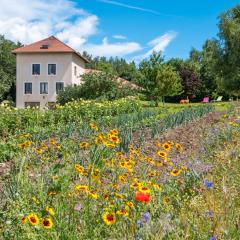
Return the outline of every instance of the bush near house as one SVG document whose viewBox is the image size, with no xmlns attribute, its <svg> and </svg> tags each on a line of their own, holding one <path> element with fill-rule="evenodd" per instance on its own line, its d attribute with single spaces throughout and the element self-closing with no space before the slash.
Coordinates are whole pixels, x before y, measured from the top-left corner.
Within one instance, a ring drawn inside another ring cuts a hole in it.
<svg viewBox="0 0 240 240">
<path fill-rule="evenodd" d="M 103 72 L 98 71 L 92 73 L 84 74 L 81 79 L 83 83 L 79 86 L 70 86 L 66 87 L 64 91 L 60 92 L 58 96 L 58 101 L 60 104 L 64 104 L 70 101 L 80 99 L 87 99 L 108 100 L 114 100 L 128 96 L 137 95 L 137 89 L 132 87 L 132 85 L 129 81 L 126 85 L 127 80 L 124 82 L 114 74 L 110 72 Z"/>
</svg>

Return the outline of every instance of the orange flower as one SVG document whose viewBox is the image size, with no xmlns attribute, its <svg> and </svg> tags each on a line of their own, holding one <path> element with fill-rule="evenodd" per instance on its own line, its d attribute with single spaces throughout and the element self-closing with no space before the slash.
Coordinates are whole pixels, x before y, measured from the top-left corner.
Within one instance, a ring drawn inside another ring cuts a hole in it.
<svg viewBox="0 0 240 240">
<path fill-rule="evenodd" d="M 135 200 L 140 202 L 144 202 L 147 203 L 151 201 L 151 197 L 149 193 L 137 192 L 135 196 Z"/>
</svg>

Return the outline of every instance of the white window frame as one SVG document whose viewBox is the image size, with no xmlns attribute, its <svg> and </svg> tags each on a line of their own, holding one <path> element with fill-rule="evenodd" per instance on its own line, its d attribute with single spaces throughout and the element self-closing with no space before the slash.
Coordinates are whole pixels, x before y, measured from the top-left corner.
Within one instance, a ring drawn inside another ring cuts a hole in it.
<svg viewBox="0 0 240 240">
<path fill-rule="evenodd" d="M 51 77 L 57 76 L 57 63 L 53 62 L 49 62 L 49 64 L 48 62 L 46 67 L 47 75 L 48 76 L 53 76 Z M 50 64 L 55 64 L 56 66 L 56 74 L 55 75 L 53 74 L 48 74 L 48 65 Z"/>
<path fill-rule="evenodd" d="M 40 89 L 39 87 L 39 90 L 40 95 L 48 95 L 49 93 L 49 82 L 43 81 L 45 82 L 40 82 L 39 85 Z M 47 88 L 48 92 L 46 93 L 41 93 L 41 84 L 43 83 L 47 83 Z"/>
<path fill-rule="evenodd" d="M 57 86 L 56 88 L 57 83 L 63 83 L 63 90 L 65 86 L 65 85 L 64 81 L 57 81 L 55 84 L 56 94 L 58 94 L 57 91 Z"/>
<path fill-rule="evenodd" d="M 27 82 L 23 82 L 23 91 L 24 95 L 32 95 L 32 93 L 26 93 L 25 92 L 25 84 L 27 83 L 31 83 L 32 85 L 32 91 L 33 93 L 33 82 L 25 81 Z"/>
<path fill-rule="evenodd" d="M 34 76 L 40 76 L 41 74 L 41 63 L 32 63 L 31 66 L 31 75 Z M 35 64 L 39 64 L 40 66 L 40 74 L 38 75 L 33 74 L 33 65 Z"/>
</svg>

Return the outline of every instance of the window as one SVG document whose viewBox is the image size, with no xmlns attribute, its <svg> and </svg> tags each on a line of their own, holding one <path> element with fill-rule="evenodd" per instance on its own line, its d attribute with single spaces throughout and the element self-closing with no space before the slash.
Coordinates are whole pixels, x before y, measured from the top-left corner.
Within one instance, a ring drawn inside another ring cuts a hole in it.
<svg viewBox="0 0 240 240">
<path fill-rule="evenodd" d="M 48 64 L 48 75 L 56 75 L 56 64 Z"/>
<path fill-rule="evenodd" d="M 77 73 L 77 67 L 75 65 L 74 70 L 74 74 L 76 77 Z"/>
<path fill-rule="evenodd" d="M 40 64 L 32 64 L 32 75 L 40 75 Z"/>
<path fill-rule="evenodd" d="M 40 83 L 40 94 L 48 94 L 48 83 L 44 82 Z"/>
<path fill-rule="evenodd" d="M 27 94 L 32 94 L 32 83 L 24 83 L 24 93 Z"/>
<path fill-rule="evenodd" d="M 25 102 L 24 105 L 25 103 L 25 107 L 40 107 L 40 102 Z"/>
<path fill-rule="evenodd" d="M 56 92 L 58 95 L 59 91 L 60 91 L 64 89 L 64 83 L 62 82 L 56 82 Z"/>
</svg>

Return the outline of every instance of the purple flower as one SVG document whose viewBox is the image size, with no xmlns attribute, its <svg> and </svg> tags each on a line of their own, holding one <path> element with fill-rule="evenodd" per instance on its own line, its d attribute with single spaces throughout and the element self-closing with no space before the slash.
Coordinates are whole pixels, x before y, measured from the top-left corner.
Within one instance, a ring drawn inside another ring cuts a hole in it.
<svg viewBox="0 0 240 240">
<path fill-rule="evenodd" d="M 75 205 L 74 210 L 76 211 L 80 211 L 82 207 L 80 203 L 79 203 Z"/>
<path fill-rule="evenodd" d="M 151 217 L 151 216 L 149 212 L 145 212 L 142 217 L 142 219 L 145 223 L 146 222 L 150 221 Z"/>
<path fill-rule="evenodd" d="M 213 182 L 209 181 L 210 180 L 205 180 L 204 182 L 204 186 L 208 189 L 214 188 L 212 187 L 214 186 Z"/>
<path fill-rule="evenodd" d="M 141 229 L 144 225 L 144 222 L 142 220 L 138 220 L 137 223 L 137 224 Z"/>
<path fill-rule="evenodd" d="M 213 236 L 208 239 L 210 240 L 216 240 L 218 239 L 214 236 Z"/>
<path fill-rule="evenodd" d="M 208 210 L 207 212 L 206 210 L 206 216 L 212 218 L 214 216 L 214 212 L 212 210 Z"/>
</svg>

